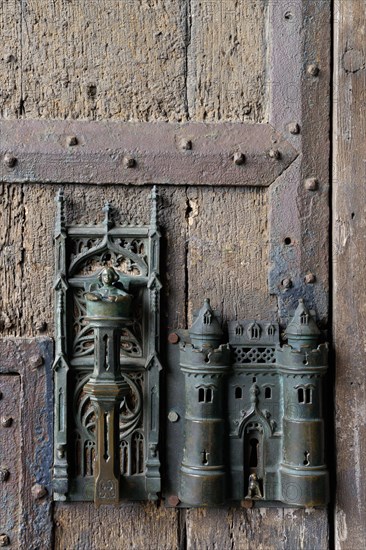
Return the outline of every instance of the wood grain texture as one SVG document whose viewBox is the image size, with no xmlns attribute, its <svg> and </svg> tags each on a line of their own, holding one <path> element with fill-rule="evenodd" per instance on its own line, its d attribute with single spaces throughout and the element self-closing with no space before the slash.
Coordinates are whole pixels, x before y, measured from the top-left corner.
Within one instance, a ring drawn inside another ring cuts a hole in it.
<svg viewBox="0 0 366 550">
<path fill-rule="evenodd" d="M 267 222 L 268 192 L 254 189 L 218 189 L 213 190 L 189 189 L 187 195 L 187 255 L 189 323 L 191 323 L 192 311 L 201 307 L 204 297 L 211 297 L 212 305 L 221 311 L 224 320 L 234 319 L 236 315 L 240 318 L 274 319 L 277 313 L 276 300 L 270 298 L 267 285 L 268 263 L 268 227 Z"/>
<path fill-rule="evenodd" d="M 366 334 L 364 329 L 366 321 L 365 297 L 366 291 L 365 267 L 366 259 L 365 241 L 366 237 L 365 208 L 366 197 L 365 184 L 365 163 L 366 153 L 365 134 L 366 128 L 364 112 L 365 101 L 366 65 L 365 46 L 363 38 L 366 29 L 365 4 L 360 0 L 349 2 L 337 2 L 335 14 L 335 88 L 333 182 L 333 262 L 334 282 L 333 305 L 333 329 L 336 365 L 336 434 L 337 488 L 336 529 L 335 536 L 337 549 L 348 550 L 357 550 L 364 547 L 366 536 L 366 511 L 365 507 L 366 493 L 366 403 L 365 398 L 366 382 L 364 354 L 366 346 Z"/>
<path fill-rule="evenodd" d="M 230 510 L 204 510 L 190 510 L 186 512 L 186 530 L 188 543 L 187 548 L 197 550 L 311 550 L 328 550 L 328 526 L 323 516 L 314 509 L 303 510 L 285 509 Z"/>
<path fill-rule="evenodd" d="M 22 23 L 21 14 L 21 3 L 16 0 L 2 0 L 0 3 L 0 34 L 2 41 L 2 46 L 0 49 L 0 116 L 8 118 L 18 118 L 22 112 L 22 92 L 21 69 L 22 56 L 20 39 Z"/>
<path fill-rule="evenodd" d="M 185 96 L 185 22 L 184 17 L 185 3 L 169 0 L 89 0 L 45 2 L 41 0 L 28 0 L 22 3 L 24 27 L 22 34 L 22 77 L 25 116 L 30 117 L 105 119 L 110 118 L 128 120 L 182 120 L 186 117 Z"/>
<path fill-rule="evenodd" d="M 54 550 L 90 550 L 96 548 L 114 550 L 148 549 L 171 550 L 179 547 L 178 514 L 176 510 L 167 510 L 163 507 L 158 507 L 151 503 L 130 505 L 117 508 L 106 506 L 96 509 L 94 504 L 77 503 L 79 504 L 56 505 L 55 518 L 56 533 Z"/>
<path fill-rule="evenodd" d="M 191 0 L 187 2 L 189 14 L 188 25 L 187 94 L 189 113 L 191 117 L 200 120 L 249 120 L 260 122 L 266 119 L 267 84 L 266 80 L 267 30 L 267 3 L 260 0 L 252 0 L 248 2 L 239 2 L 235 0 Z"/>
</svg>

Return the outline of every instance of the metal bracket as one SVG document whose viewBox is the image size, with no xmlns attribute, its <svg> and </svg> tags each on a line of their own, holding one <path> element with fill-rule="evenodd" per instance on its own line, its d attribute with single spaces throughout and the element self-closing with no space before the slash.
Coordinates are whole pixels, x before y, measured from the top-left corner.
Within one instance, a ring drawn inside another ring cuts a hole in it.
<svg viewBox="0 0 366 550">
<path fill-rule="evenodd" d="M 284 172 L 297 156 L 296 150 L 281 134 L 268 124 L 221 123 L 208 123 L 190 122 L 185 124 L 156 122 L 152 123 L 59 121 L 39 120 L 2 120 L 0 124 L 0 157 L 2 161 L 0 168 L 0 181 L 15 182 L 118 184 L 218 185 L 223 186 L 253 186 L 268 187 Z"/>
</svg>

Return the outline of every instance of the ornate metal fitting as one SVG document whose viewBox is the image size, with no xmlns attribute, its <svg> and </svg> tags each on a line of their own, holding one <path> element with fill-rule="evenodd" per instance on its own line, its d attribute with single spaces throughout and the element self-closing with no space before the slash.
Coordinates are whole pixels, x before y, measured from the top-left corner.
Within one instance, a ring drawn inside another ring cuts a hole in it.
<svg viewBox="0 0 366 550">
<path fill-rule="evenodd" d="M 265 507 L 268 500 L 295 506 L 325 506 L 328 501 L 328 474 L 324 461 L 324 437 L 321 381 L 327 367 L 327 344 L 318 344 L 321 333 L 302 299 L 286 329 L 287 344 L 280 345 L 279 325 L 273 322 L 244 320 L 228 322 L 229 344 L 220 345 L 224 336 L 215 312 L 206 299 L 204 305 L 199 312 L 180 349 L 180 366 L 185 379 L 185 412 L 183 445 L 178 496 L 182 506 L 217 506 L 229 501 L 253 502 Z"/>
<path fill-rule="evenodd" d="M 113 222 L 109 203 L 104 206 L 104 222 L 100 225 L 66 225 L 64 198 L 62 190 L 57 195 L 57 214 L 55 236 L 56 277 L 55 281 L 56 355 L 54 363 L 54 400 L 55 404 L 53 489 L 55 500 L 94 500 L 97 505 L 115 503 L 122 499 L 137 500 L 148 499 L 155 500 L 160 489 L 159 408 L 159 342 L 160 310 L 159 247 L 160 235 L 157 225 L 157 195 L 155 187 L 152 192 L 152 201 L 150 226 L 116 226 Z"/>
</svg>

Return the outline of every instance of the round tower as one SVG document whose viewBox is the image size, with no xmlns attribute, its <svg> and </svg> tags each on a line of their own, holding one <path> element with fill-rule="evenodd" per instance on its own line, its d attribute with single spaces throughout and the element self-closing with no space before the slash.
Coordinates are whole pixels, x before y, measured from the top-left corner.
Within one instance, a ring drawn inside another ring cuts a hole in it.
<svg viewBox="0 0 366 550">
<path fill-rule="evenodd" d="M 328 474 L 324 461 L 324 425 L 322 413 L 322 378 L 327 368 L 328 344 L 317 345 L 320 332 L 304 303 L 301 299 L 294 315 L 286 330 L 288 344 L 276 349 L 276 360 L 282 381 L 284 407 L 282 461 L 280 471 L 282 496 L 281 500 L 292 505 L 307 506 L 320 506 L 328 503 Z"/>
<path fill-rule="evenodd" d="M 185 377 L 185 417 L 183 458 L 180 471 L 180 488 L 179 497 L 182 502 L 194 506 L 202 505 L 211 506 L 222 504 L 225 500 L 224 421 L 223 402 L 225 390 L 225 376 L 230 368 L 230 354 L 228 345 L 220 346 L 223 335 L 220 325 L 210 305 L 209 300 L 205 300 L 204 304 L 199 313 L 189 332 L 191 341 L 182 346 L 180 353 L 180 365 Z"/>
</svg>

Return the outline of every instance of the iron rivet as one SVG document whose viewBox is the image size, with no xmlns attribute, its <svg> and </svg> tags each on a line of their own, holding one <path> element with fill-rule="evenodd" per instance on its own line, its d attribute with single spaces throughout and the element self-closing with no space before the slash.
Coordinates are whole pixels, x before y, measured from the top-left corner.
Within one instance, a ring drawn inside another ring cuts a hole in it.
<svg viewBox="0 0 366 550">
<path fill-rule="evenodd" d="M 13 421 L 12 417 L 1 417 L 1 423 L 3 427 L 9 427 L 11 426 Z"/>
<path fill-rule="evenodd" d="M 319 65 L 314 64 L 310 64 L 312 65 L 309 65 L 307 71 L 310 75 L 315 77 L 319 75 L 320 70 L 318 66 Z"/>
<path fill-rule="evenodd" d="M 0 481 L 2 482 L 6 482 L 9 478 L 10 473 L 8 469 L 4 468 L 0 468 Z"/>
<path fill-rule="evenodd" d="M 176 495 L 172 495 L 168 497 L 168 502 L 170 506 L 177 507 L 180 502 L 180 500 L 178 496 Z"/>
<path fill-rule="evenodd" d="M 192 141 L 187 139 L 182 139 L 180 142 L 180 148 L 183 150 L 191 150 L 192 148 Z"/>
<path fill-rule="evenodd" d="M 29 358 L 29 362 L 30 362 L 33 368 L 37 368 L 43 365 L 43 357 L 40 355 L 34 355 Z"/>
<path fill-rule="evenodd" d="M 66 142 L 68 146 L 76 146 L 78 143 L 77 137 L 75 136 L 67 136 Z"/>
<path fill-rule="evenodd" d="M 47 329 L 47 322 L 43 321 L 39 321 L 41 322 L 36 322 L 34 326 L 38 333 L 39 332 L 45 332 Z"/>
<path fill-rule="evenodd" d="M 291 134 L 296 135 L 300 133 L 300 127 L 298 123 L 294 122 L 291 122 L 288 127 L 289 131 Z"/>
<path fill-rule="evenodd" d="M 0 534 L 0 547 L 5 547 L 10 545 L 10 541 L 9 537 L 5 534 Z"/>
<path fill-rule="evenodd" d="M 281 155 L 280 151 L 276 149 L 271 149 L 269 152 L 269 157 L 276 160 L 280 159 Z"/>
<path fill-rule="evenodd" d="M 132 157 L 125 157 L 123 161 L 124 167 L 127 168 L 133 168 L 136 164 L 136 162 L 134 158 Z"/>
<path fill-rule="evenodd" d="M 241 507 L 244 508 L 249 509 L 253 507 L 253 500 L 248 499 L 246 500 L 242 500 L 241 503 Z"/>
<path fill-rule="evenodd" d="M 282 283 L 283 288 L 288 289 L 292 287 L 292 280 L 289 278 L 285 278 L 284 280 L 283 278 L 281 285 Z"/>
<path fill-rule="evenodd" d="M 17 158 L 12 155 L 8 153 L 5 153 L 3 161 L 5 166 L 6 166 L 9 168 L 14 168 L 17 162 Z"/>
<path fill-rule="evenodd" d="M 168 342 L 172 344 L 176 344 L 178 343 L 180 339 L 178 334 L 176 333 L 170 333 L 168 337 Z"/>
<path fill-rule="evenodd" d="M 46 487 L 42 485 L 38 484 L 34 484 L 31 490 L 32 495 L 35 500 L 38 500 L 46 496 L 48 492 Z"/>
<path fill-rule="evenodd" d="M 179 414 L 174 410 L 170 410 L 168 416 L 168 420 L 173 423 L 177 422 L 179 419 Z"/>
<path fill-rule="evenodd" d="M 246 159 L 244 154 L 240 152 L 235 152 L 233 158 L 234 162 L 236 165 L 240 165 L 244 164 Z"/>
<path fill-rule="evenodd" d="M 314 191 L 318 189 L 319 183 L 317 179 L 318 178 L 313 177 L 305 180 L 305 188 L 308 190 Z"/>
<path fill-rule="evenodd" d="M 316 278 L 314 274 L 312 273 L 308 273 L 305 277 L 305 283 L 308 284 L 314 284 L 316 282 Z"/>
</svg>

